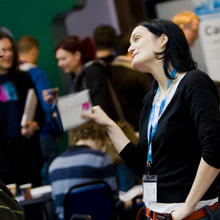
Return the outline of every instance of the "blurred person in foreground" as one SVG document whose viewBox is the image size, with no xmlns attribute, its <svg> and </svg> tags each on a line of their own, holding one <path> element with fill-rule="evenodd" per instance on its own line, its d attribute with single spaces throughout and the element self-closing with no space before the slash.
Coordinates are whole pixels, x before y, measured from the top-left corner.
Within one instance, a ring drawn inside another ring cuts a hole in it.
<svg viewBox="0 0 220 220">
<path fill-rule="evenodd" d="M 6 187 L 4 183 L 0 181 L 0 218 L 4 219 L 5 220 L 23 220 L 24 218 L 24 214 L 22 208 L 18 202 L 14 199 L 14 197 L 7 187 Z M 0 48 L 0 58 L 2 58 L 3 57 L 5 53 L 3 52 L 6 51 L 2 48 Z"/>
<path fill-rule="evenodd" d="M 99 106 L 92 107 L 92 113 L 84 113 L 82 116 L 93 120 L 105 127 L 110 138 L 120 155 L 129 166 L 133 168 L 138 176 L 143 177 L 143 198 L 145 205 L 142 214 L 142 219 L 155 219 L 191 220 L 198 219 L 203 220 L 220 219 L 220 208 L 218 202 L 220 179 L 219 173 L 220 169 L 220 123 L 219 98 L 215 85 L 208 75 L 196 69 L 196 65 L 192 58 L 189 46 L 182 30 L 171 21 L 158 19 L 141 22 L 135 27 L 131 35 L 129 51 L 133 57 L 132 64 L 133 68 L 140 71 L 151 73 L 155 80 L 154 85 L 145 97 L 141 111 L 139 131 L 139 145 L 135 145 L 129 140 L 115 122 L 108 117 Z"/>
<path fill-rule="evenodd" d="M 31 183 L 35 186 L 41 185 L 40 171 L 42 163 L 41 150 L 39 140 L 39 130 L 42 125 L 44 118 L 43 111 L 39 101 L 38 103 L 34 119 L 33 121 L 28 121 L 24 127 L 21 127 L 21 121 L 24 110 L 28 89 L 35 88 L 31 79 L 27 73 L 18 70 L 18 64 L 17 53 L 15 49 L 15 46 L 11 37 L 4 33 L 0 33 L 0 48 L 5 52 L 0 59 L 0 129 L 1 133 L 0 144 L 0 179 L 6 184 L 14 183 L 18 184 Z"/>
</svg>

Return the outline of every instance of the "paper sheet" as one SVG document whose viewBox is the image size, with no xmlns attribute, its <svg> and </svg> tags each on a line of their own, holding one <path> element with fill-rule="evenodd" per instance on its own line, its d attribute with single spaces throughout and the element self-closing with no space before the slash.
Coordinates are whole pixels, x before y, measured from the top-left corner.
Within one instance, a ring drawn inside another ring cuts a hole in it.
<svg viewBox="0 0 220 220">
<path fill-rule="evenodd" d="M 81 117 L 82 113 L 86 111 L 87 112 L 91 112 L 91 103 L 89 95 L 89 90 L 84 90 L 81 92 L 72 94 L 60 97 L 57 104 L 62 123 L 64 131 L 70 130 L 70 129 L 78 126 L 88 121 L 88 119 L 85 119 Z"/>
<path fill-rule="evenodd" d="M 28 92 L 25 104 L 24 112 L 22 118 L 21 122 L 21 126 L 23 127 L 25 126 L 27 122 L 33 121 L 35 114 L 37 106 L 37 102 L 38 102 L 37 96 L 34 90 L 35 89 L 29 89 Z"/>
</svg>

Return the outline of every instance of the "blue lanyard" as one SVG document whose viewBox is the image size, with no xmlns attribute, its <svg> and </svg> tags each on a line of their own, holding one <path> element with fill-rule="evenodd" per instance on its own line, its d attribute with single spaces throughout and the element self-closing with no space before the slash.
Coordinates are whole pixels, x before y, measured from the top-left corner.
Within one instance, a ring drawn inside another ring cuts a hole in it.
<svg viewBox="0 0 220 220">
<path fill-rule="evenodd" d="M 156 123 L 153 128 L 152 125 L 155 116 L 156 108 L 156 104 L 155 104 L 160 92 L 160 87 L 158 86 L 156 94 L 153 102 L 153 106 L 151 110 L 149 119 L 148 124 L 148 135 L 147 133 L 148 141 L 148 149 L 147 160 L 147 164 L 151 164 L 152 162 L 152 141 L 154 137 L 157 130 L 158 125 L 158 121 Z M 159 120 L 160 117 L 162 113 L 166 103 L 166 97 L 167 99 L 166 95 L 165 97 L 162 101 L 160 105 L 158 119 Z M 172 79 L 170 79 L 168 80 L 167 89 L 169 88 L 173 81 L 174 76 L 175 78 L 176 73 L 176 69 L 173 69 L 173 70 L 170 75 Z"/>
</svg>

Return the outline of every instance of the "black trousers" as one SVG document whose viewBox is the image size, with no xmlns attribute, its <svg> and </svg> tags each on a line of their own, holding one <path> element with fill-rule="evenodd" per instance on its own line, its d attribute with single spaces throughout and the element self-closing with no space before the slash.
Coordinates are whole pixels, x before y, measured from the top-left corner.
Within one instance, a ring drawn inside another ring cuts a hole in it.
<svg viewBox="0 0 220 220">
<path fill-rule="evenodd" d="M 0 179 L 6 184 L 15 183 L 19 185 L 26 183 L 32 183 L 33 187 L 40 186 L 41 184 L 40 170 L 42 165 L 42 161 L 40 145 L 39 140 L 37 136 L 30 139 L 24 138 L 20 138 L 16 140 L 11 141 L 7 141 L 4 145 L 0 144 Z"/>
</svg>

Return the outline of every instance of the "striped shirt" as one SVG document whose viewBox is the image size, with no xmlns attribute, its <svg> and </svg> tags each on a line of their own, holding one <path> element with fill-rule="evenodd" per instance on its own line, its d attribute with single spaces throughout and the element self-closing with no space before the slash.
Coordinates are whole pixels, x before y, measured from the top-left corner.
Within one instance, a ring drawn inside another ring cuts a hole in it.
<svg viewBox="0 0 220 220">
<path fill-rule="evenodd" d="M 72 186 L 89 182 L 96 180 L 103 180 L 108 183 L 112 190 L 116 192 L 117 188 L 115 169 L 112 161 L 108 155 L 100 151 L 91 149 L 89 147 L 83 145 L 70 147 L 62 154 L 55 159 L 51 164 L 49 168 L 49 176 L 52 187 L 52 194 L 56 210 L 59 220 L 64 220 L 63 211 L 63 200 L 66 193 Z"/>
</svg>

